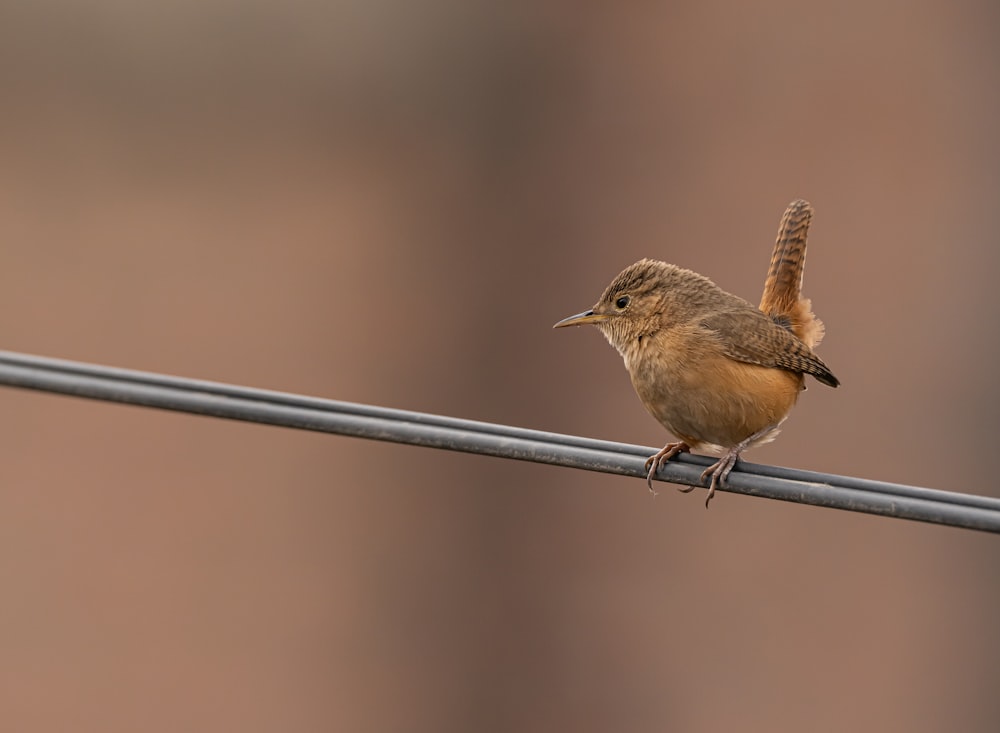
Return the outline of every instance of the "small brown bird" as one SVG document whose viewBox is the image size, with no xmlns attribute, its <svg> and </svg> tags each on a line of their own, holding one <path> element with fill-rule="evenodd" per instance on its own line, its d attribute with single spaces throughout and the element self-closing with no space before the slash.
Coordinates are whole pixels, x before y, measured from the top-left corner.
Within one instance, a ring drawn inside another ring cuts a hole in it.
<svg viewBox="0 0 1000 733">
<path fill-rule="evenodd" d="M 839 381 L 813 350 L 824 334 L 823 324 L 812 314 L 810 301 L 801 296 L 807 234 L 812 216 L 812 206 L 804 200 L 792 201 L 782 218 L 759 308 L 725 291 L 703 275 L 663 262 L 645 259 L 629 266 L 612 281 L 592 309 L 557 322 L 554 327 L 594 324 L 622 356 L 636 392 L 649 413 L 681 440 L 669 443 L 646 462 L 649 490 L 657 470 L 674 455 L 693 449 L 722 455 L 720 459 L 702 474 L 702 482 L 711 476 L 706 508 L 718 485 L 723 485 L 744 450 L 772 440 L 803 389 L 806 372 L 828 386 L 838 387 Z"/>
</svg>

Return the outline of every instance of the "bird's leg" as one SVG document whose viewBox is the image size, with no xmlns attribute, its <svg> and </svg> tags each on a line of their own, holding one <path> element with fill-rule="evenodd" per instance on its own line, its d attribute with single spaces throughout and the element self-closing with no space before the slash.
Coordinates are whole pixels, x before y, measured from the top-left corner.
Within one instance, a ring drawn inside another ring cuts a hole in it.
<svg viewBox="0 0 1000 733">
<path fill-rule="evenodd" d="M 647 470 L 647 484 L 651 493 L 655 496 L 657 492 L 653 489 L 652 480 L 659 469 L 667 461 L 674 456 L 682 452 L 690 451 L 690 446 L 683 441 L 679 441 L 666 444 L 662 450 L 652 456 L 646 461 L 645 466 Z M 690 491 L 694 487 L 689 487 L 686 491 Z"/>
<path fill-rule="evenodd" d="M 756 442 L 778 427 L 778 425 L 772 425 L 761 429 L 728 450 L 718 461 L 707 468 L 702 474 L 701 478 L 703 482 L 711 475 L 711 480 L 705 503 L 706 509 L 713 497 L 717 486 L 723 486 L 740 457 L 741 453 Z"/>
</svg>

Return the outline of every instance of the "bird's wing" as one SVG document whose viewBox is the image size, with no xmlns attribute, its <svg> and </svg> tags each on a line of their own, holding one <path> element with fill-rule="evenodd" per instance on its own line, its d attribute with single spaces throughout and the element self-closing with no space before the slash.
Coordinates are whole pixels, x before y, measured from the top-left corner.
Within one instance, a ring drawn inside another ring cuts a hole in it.
<svg viewBox="0 0 1000 733">
<path fill-rule="evenodd" d="M 747 308 L 732 309 L 711 315 L 701 321 L 701 326 L 715 334 L 723 347 L 725 355 L 737 361 L 768 367 L 774 367 L 812 375 L 819 381 L 832 387 L 839 386 L 839 381 L 817 355 L 793 334 L 775 323 L 765 315 L 748 304 Z"/>
</svg>

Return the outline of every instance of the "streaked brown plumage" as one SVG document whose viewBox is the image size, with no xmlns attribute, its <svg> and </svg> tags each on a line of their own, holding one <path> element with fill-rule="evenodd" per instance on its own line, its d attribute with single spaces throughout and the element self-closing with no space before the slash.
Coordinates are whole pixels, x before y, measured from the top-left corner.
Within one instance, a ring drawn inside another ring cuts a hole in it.
<svg viewBox="0 0 1000 733">
<path fill-rule="evenodd" d="M 718 287 L 708 278 L 668 263 L 645 259 L 630 266 L 615 278 L 592 309 L 558 322 L 555 327 L 595 324 L 622 356 L 636 392 L 648 411 L 681 440 L 669 443 L 647 461 L 649 487 L 660 465 L 678 453 L 693 450 L 721 453 L 722 457 L 702 474 L 702 480 L 710 479 L 706 507 L 718 485 L 723 485 L 743 451 L 773 439 L 804 387 L 804 373 L 830 386 L 838 387 L 839 381 L 813 351 L 825 331 L 801 292 L 807 234 L 813 211 L 808 201 L 798 200 L 790 204 L 782 219 L 759 309 Z"/>
</svg>

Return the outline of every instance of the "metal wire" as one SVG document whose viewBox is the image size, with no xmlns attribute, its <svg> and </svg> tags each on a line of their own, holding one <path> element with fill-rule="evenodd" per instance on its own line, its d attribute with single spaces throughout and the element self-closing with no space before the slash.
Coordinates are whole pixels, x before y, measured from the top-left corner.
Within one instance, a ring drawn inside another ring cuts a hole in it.
<svg viewBox="0 0 1000 733">
<path fill-rule="evenodd" d="M 654 448 L 409 411 L 318 398 L 17 353 L 0 350 L 0 385 L 259 423 L 515 459 L 645 478 L 644 464 Z M 1000 499 L 751 463 L 741 462 L 720 490 L 811 505 L 1000 533 Z M 700 473 L 712 460 L 704 457 L 683 455 L 669 462 L 659 473 L 658 479 L 684 485 L 701 486 Z"/>
</svg>

